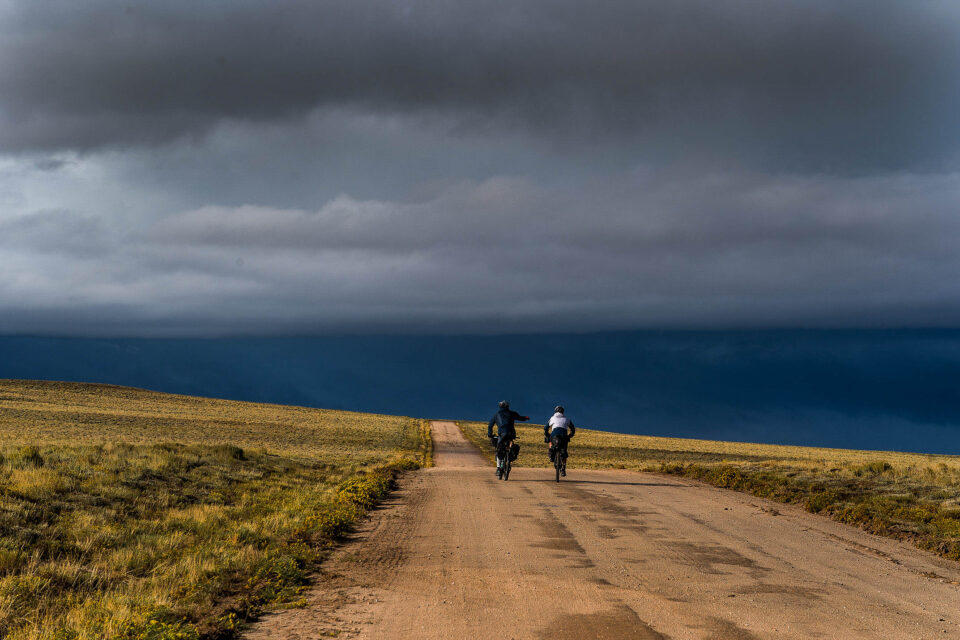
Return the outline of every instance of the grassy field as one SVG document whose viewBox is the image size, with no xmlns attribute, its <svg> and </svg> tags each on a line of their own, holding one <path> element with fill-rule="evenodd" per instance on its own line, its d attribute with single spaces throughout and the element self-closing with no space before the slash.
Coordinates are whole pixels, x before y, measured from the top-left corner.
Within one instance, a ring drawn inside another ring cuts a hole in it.
<svg viewBox="0 0 960 640">
<path fill-rule="evenodd" d="M 0 380 L 0 638 L 18 640 L 227 638 L 263 609 L 298 605 L 306 581 L 331 543 L 388 490 L 397 471 L 430 464 L 429 426 L 416 419 L 185 397 L 110 386 Z"/>
<path fill-rule="evenodd" d="M 429 423 L 417 419 L 185 397 L 111 386 L 0 380 L 0 638 L 12 640 L 155 640 L 228 638 L 264 609 L 300 605 L 303 588 L 332 542 L 388 491 L 397 472 L 430 464 Z M 806 508 L 877 533 L 911 540 L 923 548 L 960 561 L 960 457 L 644 437 L 580 429 L 572 447 L 571 468 L 617 468 L 677 474 Z M 520 425 L 521 466 L 548 466 L 540 427 Z M 461 422 L 464 433 L 490 456 L 485 424 Z"/>
<path fill-rule="evenodd" d="M 579 429 L 571 445 L 570 468 L 623 469 L 677 474 L 782 502 L 795 504 L 881 535 L 909 540 L 923 548 L 960 562 L 960 456 L 950 456 L 846 450 L 639 436 Z M 549 467 L 541 426 L 518 425 L 518 441 L 522 447 L 518 466 Z M 459 422 L 462 430 L 492 461 L 492 449 L 486 437 L 487 423 Z"/>
</svg>

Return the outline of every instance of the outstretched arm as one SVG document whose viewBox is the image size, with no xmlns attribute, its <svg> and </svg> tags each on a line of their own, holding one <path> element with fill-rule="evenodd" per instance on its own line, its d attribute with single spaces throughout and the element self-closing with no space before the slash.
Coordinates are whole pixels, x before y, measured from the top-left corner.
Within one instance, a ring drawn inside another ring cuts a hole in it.
<svg viewBox="0 0 960 640">
<path fill-rule="evenodd" d="M 528 416 L 523 416 L 518 413 L 514 411 L 512 413 L 515 420 L 524 422 L 529 420 L 531 418 Z"/>
</svg>

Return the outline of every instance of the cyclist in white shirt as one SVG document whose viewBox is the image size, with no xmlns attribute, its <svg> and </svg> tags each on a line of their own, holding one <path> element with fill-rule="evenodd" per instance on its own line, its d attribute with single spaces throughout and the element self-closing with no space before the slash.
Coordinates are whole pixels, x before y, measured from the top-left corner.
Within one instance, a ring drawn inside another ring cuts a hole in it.
<svg viewBox="0 0 960 640">
<path fill-rule="evenodd" d="M 561 455 L 564 464 L 561 470 L 561 475 L 565 477 L 565 463 L 568 456 L 567 446 L 570 439 L 575 435 L 575 427 L 573 423 L 569 418 L 565 416 L 565 410 L 563 406 L 559 405 L 554 410 L 554 414 L 547 422 L 544 428 L 545 438 L 545 442 L 551 443 L 548 451 L 551 462 L 554 462 L 556 455 Z"/>
</svg>

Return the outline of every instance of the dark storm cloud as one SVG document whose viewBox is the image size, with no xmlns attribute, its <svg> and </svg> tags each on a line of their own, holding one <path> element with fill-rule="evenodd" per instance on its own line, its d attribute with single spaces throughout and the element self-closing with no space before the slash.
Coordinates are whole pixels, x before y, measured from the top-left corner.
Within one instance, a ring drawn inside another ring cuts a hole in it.
<svg viewBox="0 0 960 640">
<path fill-rule="evenodd" d="M 958 10 L 952 1 L 908 3 L 877 0 L 848 2 L 674 1 L 587 4 L 570 0 L 528 0 L 520 3 L 330 2 L 137 3 L 96 0 L 80 3 L 65 0 L 50 2 L 7 1 L 0 16 L 0 150 L 78 149 L 162 143 L 182 135 L 202 135 L 223 120 L 282 121 L 332 106 L 386 113 L 405 112 L 432 119 L 447 113 L 453 131 L 518 129 L 568 144 L 598 136 L 624 137 L 675 158 L 703 155 L 821 170 L 895 169 L 937 166 L 955 159 L 960 107 Z"/>
</svg>

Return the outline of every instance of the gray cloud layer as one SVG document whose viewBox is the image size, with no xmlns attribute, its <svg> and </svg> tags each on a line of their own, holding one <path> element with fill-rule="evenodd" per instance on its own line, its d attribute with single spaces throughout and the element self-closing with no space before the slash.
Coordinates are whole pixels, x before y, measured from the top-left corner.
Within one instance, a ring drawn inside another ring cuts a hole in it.
<svg viewBox="0 0 960 640">
<path fill-rule="evenodd" d="M 0 146 L 9 149 L 91 149 L 120 144 L 150 144 L 188 134 L 199 135 L 226 118 L 259 121 L 284 120 L 325 106 L 347 106 L 380 112 L 451 113 L 463 127 L 531 129 L 543 135 L 576 140 L 597 135 L 628 136 L 671 153 L 709 152 L 713 147 L 766 162 L 815 167 L 879 167 L 894 169 L 941 162 L 955 154 L 954 140 L 960 131 L 959 8 L 949 0 L 923 2 L 922 6 L 888 0 L 772 3 L 761 0 L 617 2 L 594 6 L 575 1 L 527 0 L 519 3 L 357 2 L 241 2 L 229 4 L 187 2 L 133 3 L 99 0 L 83 2 L 8 2 L 0 29 Z"/>
<path fill-rule="evenodd" d="M 662 326 L 957 325 L 960 321 L 958 262 L 960 182 L 960 10 L 955 2 L 615 2 L 589 6 L 579 2 L 292 2 L 146 3 L 5 0 L 0 15 L 0 331 L 115 334 L 250 333 L 375 330 L 524 331 Z"/>
<path fill-rule="evenodd" d="M 163 218 L 150 226 L 120 237 L 86 219 L 42 212 L 5 226 L 2 236 L 33 244 L 4 247 L 25 262 L 39 258 L 46 269 L 29 266 L 30 276 L 0 285 L 0 297 L 34 304 L 34 322 L 57 327 L 76 300 L 101 311 L 75 328 L 87 332 L 133 321 L 155 332 L 251 331 L 265 326 L 284 332 L 404 329 L 495 331 L 598 329 L 631 326 L 742 326 L 746 324 L 875 326 L 893 323 L 951 324 L 959 317 L 960 284 L 949 275 L 960 271 L 956 248 L 960 225 L 954 209 L 960 197 L 958 176 L 886 178 L 768 178 L 761 175 L 725 174 L 686 176 L 621 175 L 576 192 L 548 189 L 528 181 L 500 178 L 451 186 L 420 202 L 366 201 L 340 196 L 316 210 L 208 206 Z M 24 317 L 15 313 L 1 329 L 14 330 Z"/>
</svg>

